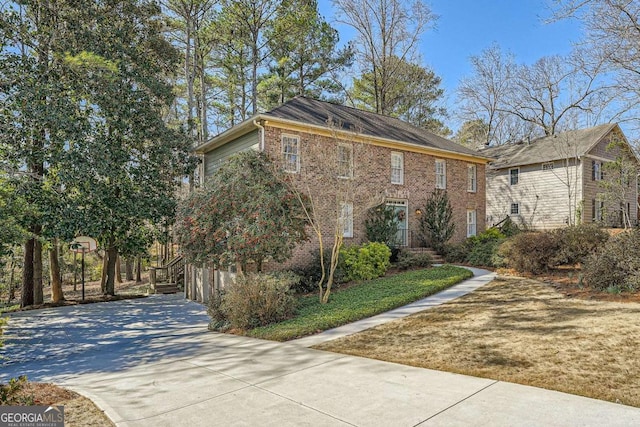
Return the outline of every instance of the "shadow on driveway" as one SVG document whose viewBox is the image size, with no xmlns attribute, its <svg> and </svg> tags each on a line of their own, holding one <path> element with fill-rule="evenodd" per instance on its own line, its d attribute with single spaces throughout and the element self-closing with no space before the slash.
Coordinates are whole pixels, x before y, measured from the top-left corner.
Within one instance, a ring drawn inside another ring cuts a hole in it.
<svg viewBox="0 0 640 427">
<path fill-rule="evenodd" d="M 4 337 L 4 346 L 0 351 L 0 382 L 6 382 L 12 377 L 26 374 L 31 381 L 44 381 L 76 374 L 119 371 L 137 365 L 193 355 L 204 345 L 193 337 L 207 333 L 208 318 L 204 306 L 183 299 L 182 294 L 171 295 L 154 295 L 147 298 L 81 305 L 22 312 L 11 315 Z"/>
</svg>

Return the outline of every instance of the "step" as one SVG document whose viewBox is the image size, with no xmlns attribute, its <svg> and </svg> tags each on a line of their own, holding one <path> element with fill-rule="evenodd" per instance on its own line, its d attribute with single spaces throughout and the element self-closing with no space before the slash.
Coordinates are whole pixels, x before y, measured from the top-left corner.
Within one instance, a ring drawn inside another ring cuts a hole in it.
<svg viewBox="0 0 640 427">
<path fill-rule="evenodd" d="M 404 248 L 403 250 L 410 253 L 417 254 L 425 253 L 429 255 L 434 263 L 439 264 L 444 263 L 444 258 L 432 249 L 430 248 L 416 247 L 418 248 Z"/>
<path fill-rule="evenodd" d="M 156 294 L 174 294 L 180 292 L 180 290 L 176 284 L 157 284 L 154 286 L 154 290 Z"/>
</svg>

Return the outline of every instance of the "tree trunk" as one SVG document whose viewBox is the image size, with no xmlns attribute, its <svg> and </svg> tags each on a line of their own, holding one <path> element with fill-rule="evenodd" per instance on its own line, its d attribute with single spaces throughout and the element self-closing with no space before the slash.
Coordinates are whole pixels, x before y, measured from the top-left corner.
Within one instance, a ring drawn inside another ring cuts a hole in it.
<svg viewBox="0 0 640 427">
<path fill-rule="evenodd" d="M 139 255 L 136 259 L 136 279 L 135 277 L 136 283 L 140 283 L 142 282 L 141 275 L 141 258 Z"/>
<path fill-rule="evenodd" d="M 42 244 L 37 238 L 34 242 L 33 274 L 34 290 L 34 304 L 41 304 L 44 302 L 43 285 L 43 271 L 42 248 Z"/>
<path fill-rule="evenodd" d="M 7 303 L 10 304 L 11 302 L 15 297 L 15 288 L 14 284 L 15 270 L 15 260 L 11 258 L 10 265 L 10 269 L 9 290 L 9 295 Z M 13 258 L 13 254 L 12 252 L 12 256 Z"/>
<path fill-rule="evenodd" d="M 27 241 L 24 246 L 24 258 L 22 282 L 21 307 L 29 306 L 34 304 L 34 282 L 33 278 L 34 274 L 33 263 L 35 239 L 32 238 Z"/>
<path fill-rule="evenodd" d="M 101 282 L 101 292 L 106 295 L 106 285 L 108 266 L 108 254 L 105 250 L 105 254 L 102 259 L 103 263 L 102 267 Z"/>
<path fill-rule="evenodd" d="M 51 297 L 53 303 L 57 303 L 64 300 L 61 277 L 60 272 L 60 265 L 58 255 L 58 244 L 57 239 L 54 239 L 52 248 L 49 251 L 50 270 L 51 280 Z"/>
<path fill-rule="evenodd" d="M 116 246 L 111 242 L 107 251 L 106 257 L 107 261 L 107 269 L 106 276 L 105 289 L 103 293 L 106 295 L 115 295 L 115 278 L 116 266 L 118 255 L 118 251 Z"/>
<path fill-rule="evenodd" d="M 77 252 L 74 251 L 73 256 L 73 288 L 74 292 L 77 291 Z"/>
<path fill-rule="evenodd" d="M 134 279 L 134 265 L 133 260 L 129 257 L 127 257 L 125 261 L 125 279 L 128 281 L 133 281 Z"/>
<path fill-rule="evenodd" d="M 115 267 L 115 280 L 117 284 L 122 284 L 121 264 L 121 260 L 119 256 L 118 256 L 116 260 Z"/>
</svg>

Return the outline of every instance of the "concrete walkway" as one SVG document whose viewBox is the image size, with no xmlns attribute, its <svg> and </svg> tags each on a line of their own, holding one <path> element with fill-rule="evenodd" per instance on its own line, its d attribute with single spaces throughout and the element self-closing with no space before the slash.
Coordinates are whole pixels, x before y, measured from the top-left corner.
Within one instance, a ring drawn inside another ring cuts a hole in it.
<svg viewBox="0 0 640 427">
<path fill-rule="evenodd" d="M 549 426 L 594 425 L 621 426 L 640 425 L 640 409 L 547 390 L 314 350 L 297 343 L 278 343 L 206 331 L 207 317 L 203 307 L 174 295 L 22 313 L 12 316 L 0 371 L 0 382 L 24 373 L 32 380 L 56 382 L 88 396 L 119 426 L 335 426 L 540 425 Z"/>
</svg>

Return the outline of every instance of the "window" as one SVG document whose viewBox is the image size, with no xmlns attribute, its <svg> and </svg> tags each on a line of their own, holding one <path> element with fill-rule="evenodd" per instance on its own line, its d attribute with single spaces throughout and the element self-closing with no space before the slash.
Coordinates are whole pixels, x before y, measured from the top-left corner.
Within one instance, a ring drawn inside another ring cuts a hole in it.
<svg viewBox="0 0 640 427">
<path fill-rule="evenodd" d="M 284 171 L 295 173 L 299 172 L 300 167 L 299 144 L 299 137 L 294 136 L 282 135 L 282 151 L 284 167 Z"/>
<path fill-rule="evenodd" d="M 602 167 L 602 163 L 597 161 L 592 161 L 592 180 L 598 181 L 604 179 L 604 175 Z"/>
<path fill-rule="evenodd" d="M 446 164 L 445 160 L 435 160 L 435 164 L 436 180 L 435 188 L 440 189 L 446 189 Z"/>
<path fill-rule="evenodd" d="M 467 237 L 475 236 L 476 234 L 476 220 L 477 216 L 476 214 L 476 210 L 467 210 Z"/>
<path fill-rule="evenodd" d="M 519 209 L 519 203 L 511 203 L 510 210 L 510 214 L 513 215 L 518 215 L 520 214 Z"/>
<path fill-rule="evenodd" d="M 514 169 L 509 169 L 510 185 L 517 185 L 519 181 L 519 168 L 512 168 Z"/>
<path fill-rule="evenodd" d="M 349 203 L 342 203 L 341 208 L 342 212 L 341 213 L 341 219 L 343 230 L 343 237 L 349 238 L 353 237 L 353 204 Z"/>
<path fill-rule="evenodd" d="M 549 162 L 547 163 L 543 163 L 542 166 L 542 170 L 545 171 L 550 171 L 554 169 L 554 164 L 553 162 Z"/>
<path fill-rule="evenodd" d="M 592 200 L 592 221 L 595 222 L 601 222 L 603 219 L 604 206 L 604 202 L 599 200 L 593 199 Z"/>
<path fill-rule="evenodd" d="M 391 184 L 403 184 L 404 167 L 403 160 L 403 153 L 391 152 Z"/>
<path fill-rule="evenodd" d="M 476 192 L 477 190 L 477 166 L 475 165 L 468 165 L 468 189 L 467 187 L 468 192 Z"/>
<path fill-rule="evenodd" d="M 337 157 L 338 177 L 345 178 L 353 178 L 353 148 L 351 145 L 343 144 L 339 144 L 337 147 Z"/>
</svg>

